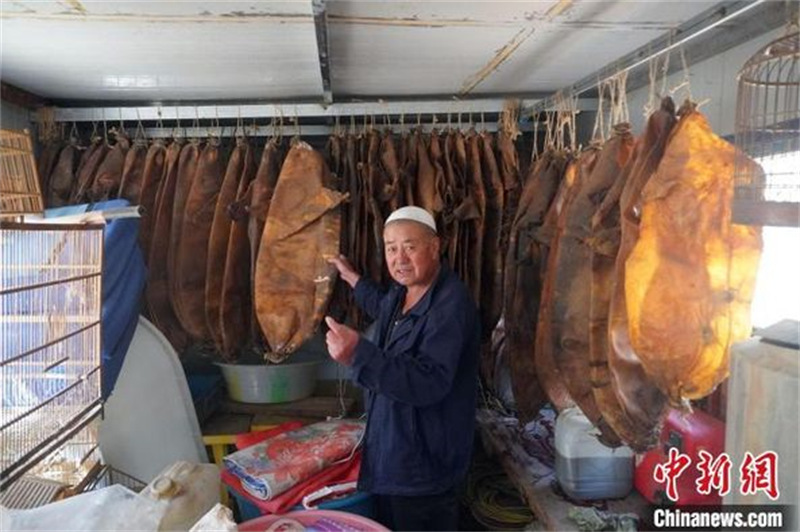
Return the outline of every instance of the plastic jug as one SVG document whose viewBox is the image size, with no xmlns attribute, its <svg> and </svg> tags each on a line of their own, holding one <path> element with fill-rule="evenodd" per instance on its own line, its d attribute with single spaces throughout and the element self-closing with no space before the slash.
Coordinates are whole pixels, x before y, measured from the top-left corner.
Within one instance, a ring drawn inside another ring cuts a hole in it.
<svg viewBox="0 0 800 532">
<path fill-rule="evenodd" d="M 625 497 L 632 490 L 634 467 L 634 454 L 629 447 L 608 448 L 597 440 L 597 431 L 592 424 L 578 408 L 569 408 L 561 412 L 556 421 L 555 437 L 556 459 L 555 471 L 557 480 L 566 494 L 575 499 L 587 500 L 617 498 Z"/>
<path fill-rule="evenodd" d="M 164 469 L 155 479 L 142 490 L 141 495 L 167 503 L 167 509 L 159 525 L 158 531 L 177 530 L 188 530 L 213 507 L 219 502 L 220 486 L 220 473 L 218 467 L 213 464 L 200 464 L 182 461 L 178 461 Z"/>
</svg>

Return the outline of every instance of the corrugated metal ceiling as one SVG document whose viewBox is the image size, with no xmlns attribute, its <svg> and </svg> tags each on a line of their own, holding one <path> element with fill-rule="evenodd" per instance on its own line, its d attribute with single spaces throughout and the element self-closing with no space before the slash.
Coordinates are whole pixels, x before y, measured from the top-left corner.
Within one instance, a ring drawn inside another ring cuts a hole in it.
<svg viewBox="0 0 800 532">
<path fill-rule="evenodd" d="M 315 100 L 322 98 L 323 88 L 311 1 L 144 2 L 3 0 L 2 5 L 2 80 L 47 98 L 84 101 Z M 394 2 L 328 1 L 326 9 L 333 97 L 423 97 L 457 95 L 494 96 L 549 93 L 569 84 L 713 6 L 717 1 L 612 1 L 552 0 L 528 2 Z"/>
</svg>

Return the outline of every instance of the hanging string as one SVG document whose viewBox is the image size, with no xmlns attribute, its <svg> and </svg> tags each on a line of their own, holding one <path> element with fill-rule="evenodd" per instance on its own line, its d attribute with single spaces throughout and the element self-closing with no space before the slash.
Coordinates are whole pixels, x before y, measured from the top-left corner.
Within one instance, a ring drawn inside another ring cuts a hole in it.
<svg viewBox="0 0 800 532">
<path fill-rule="evenodd" d="M 146 142 L 146 135 L 141 119 L 140 113 L 138 108 L 136 108 L 137 122 L 136 130 L 134 139 L 139 141 Z"/>
<path fill-rule="evenodd" d="M 103 114 L 103 118 L 102 122 L 103 122 L 104 135 L 106 144 L 110 143 L 109 142 L 109 132 L 106 119 L 105 113 L 105 109 L 103 109 L 102 114 Z"/>
<path fill-rule="evenodd" d="M 621 73 L 619 80 L 619 88 L 621 107 L 621 122 L 630 123 L 630 119 L 627 95 L 627 85 L 628 71 Z"/>
<path fill-rule="evenodd" d="M 79 140 L 79 136 L 76 124 L 75 120 L 74 122 L 73 120 L 72 125 L 70 131 L 69 140 L 72 142 L 76 142 Z"/>
<path fill-rule="evenodd" d="M 661 88 L 659 93 L 661 97 L 667 96 L 667 79 L 668 75 L 671 50 L 668 50 L 664 56 L 662 64 L 662 81 Z M 672 31 L 667 45 L 671 46 L 674 34 L 674 30 Z"/>
<path fill-rule="evenodd" d="M 592 133 L 592 142 L 603 142 L 604 122 L 604 102 L 603 102 L 605 95 L 605 84 L 598 82 L 597 90 L 598 92 L 598 103 L 595 121 Z"/>
<path fill-rule="evenodd" d="M 651 59 L 648 63 L 648 77 L 649 83 L 648 98 L 643 108 L 644 119 L 647 119 L 657 108 L 658 103 L 657 99 L 656 88 L 657 79 L 658 57 Z"/>
<path fill-rule="evenodd" d="M 545 125 L 546 129 L 545 144 L 545 151 L 552 150 L 554 149 L 553 130 L 553 113 L 550 111 L 545 111 Z"/>
<path fill-rule="evenodd" d="M 577 120 L 578 98 L 577 94 L 572 93 L 569 98 L 571 111 L 570 130 L 570 149 L 572 153 L 576 153 L 578 149 Z"/>
<path fill-rule="evenodd" d="M 119 120 L 119 134 L 123 134 L 125 130 L 123 121 L 123 117 L 122 108 L 120 107 L 118 108 Z"/>
<path fill-rule="evenodd" d="M 683 76 L 680 83 L 669 91 L 670 96 L 674 96 L 680 89 L 685 89 L 688 101 L 693 101 L 691 90 L 690 75 L 685 56 L 685 51 L 683 45 L 680 48 L 680 56 L 682 67 Z"/>
<path fill-rule="evenodd" d="M 243 124 L 241 113 L 241 107 L 237 107 L 237 119 L 233 135 L 235 139 L 240 139 L 245 137 L 246 133 L 244 129 Z"/>
</svg>

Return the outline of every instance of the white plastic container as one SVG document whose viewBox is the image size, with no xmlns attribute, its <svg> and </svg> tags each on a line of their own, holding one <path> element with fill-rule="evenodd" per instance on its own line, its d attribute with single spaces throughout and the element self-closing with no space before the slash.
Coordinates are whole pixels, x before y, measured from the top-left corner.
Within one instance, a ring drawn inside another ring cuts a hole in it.
<svg viewBox="0 0 800 532">
<path fill-rule="evenodd" d="M 600 443 L 597 438 L 598 431 L 578 408 L 569 408 L 561 412 L 556 421 L 555 439 L 556 455 L 556 478 L 566 494 L 575 499 L 584 500 L 623 498 L 632 490 L 634 469 L 634 454 L 629 447 L 623 446 L 612 449 Z"/>
<path fill-rule="evenodd" d="M 220 490 L 220 473 L 218 467 L 213 464 L 200 464 L 182 461 L 178 461 L 165 469 L 149 484 L 142 490 L 141 495 L 168 504 L 159 526 L 158 531 L 188 530 L 212 508 L 219 502 Z"/>
</svg>

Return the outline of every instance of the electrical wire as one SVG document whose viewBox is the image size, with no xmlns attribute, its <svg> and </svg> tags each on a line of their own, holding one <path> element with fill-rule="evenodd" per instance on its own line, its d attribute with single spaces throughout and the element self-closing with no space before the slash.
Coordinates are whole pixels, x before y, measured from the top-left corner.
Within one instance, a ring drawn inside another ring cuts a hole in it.
<svg viewBox="0 0 800 532">
<path fill-rule="evenodd" d="M 488 529 L 522 530 L 530 523 L 535 520 L 535 516 L 530 509 L 520 497 L 516 488 L 498 465 L 487 459 L 479 459 L 474 461 L 470 470 L 465 497 L 466 503 L 475 519 Z"/>
</svg>

